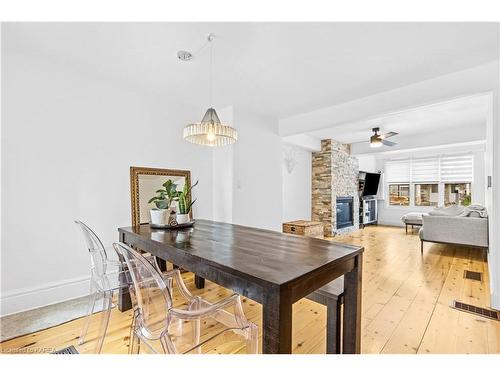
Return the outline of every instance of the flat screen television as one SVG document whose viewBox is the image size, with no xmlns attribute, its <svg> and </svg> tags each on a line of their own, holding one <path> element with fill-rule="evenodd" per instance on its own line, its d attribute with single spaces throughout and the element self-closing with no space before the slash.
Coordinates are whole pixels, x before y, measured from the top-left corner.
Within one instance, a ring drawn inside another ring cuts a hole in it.
<svg viewBox="0 0 500 375">
<path fill-rule="evenodd" d="M 364 186 L 362 195 L 363 197 L 368 196 L 373 196 L 377 195 L 379 182 L 380 180 L 380 174 L 376 173 L 370 173 L 366 172 Z"/>
</svg>

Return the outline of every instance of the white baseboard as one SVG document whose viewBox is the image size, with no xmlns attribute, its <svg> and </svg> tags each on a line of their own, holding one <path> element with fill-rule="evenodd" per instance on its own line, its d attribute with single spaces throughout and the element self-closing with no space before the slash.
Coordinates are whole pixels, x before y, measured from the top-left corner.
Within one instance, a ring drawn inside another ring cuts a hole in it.
<svg viewBox="0 0 500 375">
<path fill-rule="evenodd" d="M 378 224 L 383 225 L 391 226 L 404 227 L 404 225 L 400 220 L 394 221 L 392 221 L 378 220 Z"/>
<path fill-rule="evenodd" d="M 61 282 L 46 283 L 35 288 L 24 288 L 5 293 L 0 296 L 0 316 L 4 316 L 41 307 L 71 299 L 88 295 L 89 291 L 89 286 L 90 276 L 84 276 L 65 280 Z"/>
</svg>

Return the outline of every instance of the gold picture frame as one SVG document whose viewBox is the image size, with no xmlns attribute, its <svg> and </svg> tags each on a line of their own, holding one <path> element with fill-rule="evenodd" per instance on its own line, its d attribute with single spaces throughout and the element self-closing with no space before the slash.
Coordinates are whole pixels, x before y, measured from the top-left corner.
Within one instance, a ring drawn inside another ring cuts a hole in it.
<svg viewBox="0 0 500 375">
<path fill-rule="evenodd" d="M 179 184 L 183 178 L 183 183 L 191 187 L 191 176 L 189 170 L 166 169 L 145 167 L 139 167 L 131 166 L 130 171 L 131 210 L 132 220 L 132 226 L 137 226 L 150 221 L 145 218 L 149 216 L 149 212 L 141 212 L 141 206 L 144 210 L 147 205 L 148 207 L 147 201 L 153 196 L 148 196 L 152 194 L 151 188 L 154 188 L 157 179 L 159 186 L 156 188 L 162 188 L 161 184 L 167 180 L 172 179 Z M 191 193 L 189 192 L 187 197 L 189 202 L 191 202 Z M 190 212 L 190 217 L 192 220 L 192 212 Z M 150 188 L 146 189 L 146 183 Z"/>
</svg>

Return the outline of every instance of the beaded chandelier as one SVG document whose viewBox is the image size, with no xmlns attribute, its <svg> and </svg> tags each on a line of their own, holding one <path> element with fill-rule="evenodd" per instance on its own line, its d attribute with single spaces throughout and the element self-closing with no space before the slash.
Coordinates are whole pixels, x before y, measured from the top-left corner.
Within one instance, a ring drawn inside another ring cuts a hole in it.
<svg viewBox="0 0 500 375">
<path fill-rule="evenodd" d="M 215 109 L 211 106 L 206 112 L 201 122 L 189 124 L 183 129 L 183 138 L 187 141 L 196 144 L 208 146 L 223 146 L 232 144 L 236 142 L 238 138 L 237 131 L 231 126 L 226 124 L 222 124 L 217 114 Z M 212 101 L 212 71 L 213 61 L 212 57 L 213 53 L 212 42 L 214 38 L 214 34 L 209 34 L 207 39 L 210 44 L 210 87 L 209 91 L 210 99 L 210 104 Z M 186 59 L 182 53 L 183 58 L 178 54 L 179 58 L 184 61 L 192 58 L 192 54 L 188 54 Z"/>
</svg>

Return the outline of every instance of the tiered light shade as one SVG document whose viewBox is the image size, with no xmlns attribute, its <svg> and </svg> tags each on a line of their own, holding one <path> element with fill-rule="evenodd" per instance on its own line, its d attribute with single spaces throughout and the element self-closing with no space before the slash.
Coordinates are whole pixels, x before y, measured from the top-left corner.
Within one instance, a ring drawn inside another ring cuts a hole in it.
<svg viewBox="0 0 500 375">
<path fill-rule="evenodd" d="M 209 146 L 221 146 L 233 144 L 237 141 L 237 130 L 230 126 L 222 124 L 214 108 L 209 108 L 205 114 L 201 122 L 187 125 L 184 129 L 183 134 L 184 139 L 192 143 Z"/>
</svg>

